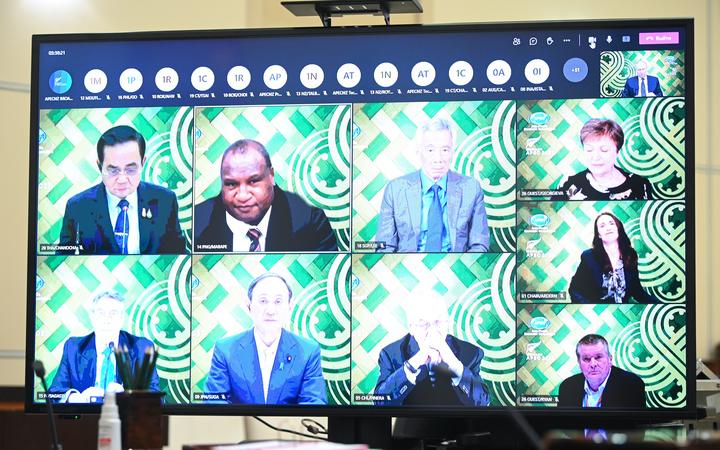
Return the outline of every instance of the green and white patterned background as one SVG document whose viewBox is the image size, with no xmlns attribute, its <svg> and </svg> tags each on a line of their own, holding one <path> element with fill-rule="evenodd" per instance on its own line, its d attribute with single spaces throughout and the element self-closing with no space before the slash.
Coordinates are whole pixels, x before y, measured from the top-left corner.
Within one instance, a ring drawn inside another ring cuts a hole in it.
<svg viewBox="0 0 720 450">
<path fill-rule="evenodd" d="M 328 391 L 328 405 L 349 405 L 350 366 L 350 297 L 349 292 L 350 270 L 350 259 L 348 255 L 270 254 L 266 255 L 213 255 L 193 257 L 192 363 L 191 374 L 193 392 L 202 393 L 210 365 L 215 343 L 221 338 L 239 333 L 252 327 L 252 320 L 246 308 L 247 300 L 247 287 L 254 278 L 268 271 L 280 274 L 287 280 L 293 291 L 294 304 L 288 330 L 318 342 L 321 346 L 322 368 Z"/>
<path fill-rule="evenodd" d="M 418 170 L 415 138 L 417 129 L 436 116 L 444 117 L 454 123 L 455 155 L 450 169 L 479 180 L 483 189 L 491 235 L 490 252 L 515 252 L 514 226 L 515 220 L 515 101 L 487 101 L 478 102 L 369 103 L 354 105 L 353 153 L 353 242 L 375 241 L 378 217 L 385 187 L 390 180 Z"/>
<path fill-rule="evenodd" d="M 459 338 L 478 345 L 485 353 L 481 367 L 482 378 L 490 389 L 492 405 L 514 405 L 515 399 L 515 256 L 510 254 L 453 254 L 449 255 L 427 254 L 407 254 L 401 255 L 374 254 L 370 255 L 353 255 L 352 302 L 353 306 L 352 357 L 352 395 L 373 393 L 379 374 L 378 359 L 381 349 L 408 333 L 405 309 L 412 308 L 412 300 L 433 291 L 443 298 L 447 305 L 451 323 L 449 333 Z"/>
<path fill-rule="evenodd" d="M 337 236 L 340 250 L 349 250 L 350 216 L 350 126 L 352 111 L 351 105 L 308 105 L 300 106 L 207 107 L 195 109 L 195 177 L 194 194 L 196 204 L 215 196 L 220 192 L 220 161 L 223 153 L 230 144 L 240 139 L 253 139 L 263 144 L 270 155 L 275 172 L 275 182 L 281 189 L 296 193 L 311 205 L 324 210 Z"/>
<path fill-rule="evenodd" d="M 83 336 L 92 332 L 89 311 L 93 297 L 102 291 L 115 290 L 124 295 L 126 300 L 124 331 L 151 339 L 159 349 L 157 368 L 161 389 L 166 392 L 165 403 L 188 403 L 190 388 L 190 256 L 123 256 L 39 256 L 36 286 L 36 318 L 35 357 L 43 361 L 51 384 L 60 362 L 65 341 L 72 336 Z M 43 391 L 36 379 L 35 392 Z"/>
<path fill-rule="evenodd" d="M 635 65 L 640 60 L 647 62 L 648 68 L 647 74 L 658 78 L 664 96 L 685 96 L 685 61 L 684 52 L 680 51 L 667 50 L 661 51 L 655 50 L 651 51 L 623 51 L 601 52 L 600 57 L 600 79 L 601 89 L 600 96 L 605 97 L 620 97 L 628 77 L 636 76 Z"/>
<path fill-rule="evenodd" d="M 73 196 L 101 182 L 101 176 L 97 166 L 97 141 L 104 132 L 116 125 L 128 125 L 134 127 L 146 140 L 146 161 L 141 174 L 142 180 L 165 187 L 175 192 L 178 199 L 180 224 L 189 246 L 192 208 L 192 109 L 187 107 L 159 108 L 63 109 L 40 111 L 38 211 L 38 246 L 43 243 L 54 244 L 58 242 L 66 203 Z"/>
<path fill-rule="evenodd" d="M 684 201 L 628 201 L 618 202 L 600 201 L 596 202 L 522 202 L 518 208 L 518 297 L 524 292 L 567 292 L 571 278 L 579 265 L 581 252 L 592 246 L 594 220 L 600 212 L 610 212 L 620 219 L 639 257 L 639 275 L 643 287 L 665 303 L 684 303 L 686 291 L 685 260 L 685 225 L 686 215 Z M 530 218 L 536 214 L 544 214 L 549 217 L 549 226 L 543 230 L 536 230 L 530 223 Z"/>
<path fill-rule="evenodd" d="M 583 151 L 580 141 L 580 131 L 585 122 L 591 118 L 612 119 L 621 126 L 625 135 L 625 143 L 619 153 L 617 165 L 627 171 L 646 177 L 653 186 L 655 198 L 668 199 L 684 199 L 685 186 L 685 101 L 681 98 L 664 98 L 638 99 L 615 99 L 549 100 L 519 102 L 517 111 L 518 115 L 518 162 L 517 173 L 518 189 L 557 189 L 562 179 L 587 169 L 581 161 Z M 529 120 L 533 113 L 548 114 L 549 122 L 544 126 L 535 125 Z"/>
<path fill-rule="evenodd" d="M 683 305 L 536 305 L 518 307 L 518 338 L 517 373 L 518 395 L 556 395 L 560 384 L 565 378 L 580 372 L 575 354 L 575 344 L 585 335 L 591 333 L 603 335 L 609 342 L 614 365 L 637 374 L 645 381 L 647 396 L 647 406 L 655 408 L 682 408 L 687 402 L 686 369 L 686 311 Z M 532 318 L 546 318 L 551 325 L 545 330 L 534 329 L 529 325 Z M 551 406 L 551 403 L 527 403 L 519 406 Z"/>
</svg>

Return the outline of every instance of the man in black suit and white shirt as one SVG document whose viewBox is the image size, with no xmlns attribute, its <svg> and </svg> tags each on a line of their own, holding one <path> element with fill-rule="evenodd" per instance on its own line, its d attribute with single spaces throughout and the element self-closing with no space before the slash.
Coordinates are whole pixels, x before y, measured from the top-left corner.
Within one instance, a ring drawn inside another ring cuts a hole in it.
<svg viewBox="0 0 720 450">
<path fill-rule="evenodd" d="M 559 389 L 559 407 L 580 407 L 629 408 L 640 409 L 646 407 L 645 394 L 645 384 L 638 376 L 613 365 L 607 340 L 602 336 L 595 334 L 589 334 L 580 339 L 576 346 L 576 352 L 581 372 L 564 380 Z"/>
<path fill-rule="evenodd" d="M 635 64 L 636 75 L 628 78 L 626 81 L 622 94 L 623 97 L 661 97 L 664 95 L 658 78 L 647 74 L 648 65 L 644 60 L 640 60 Z"/>
<path fill-rule="evenodd" d="M 177 198 L 174 192 L 161 186 L 141 181 L 142 168 L 145 162 L 145 138 L 131 126 L 120 125 L 108 129 L 99 139 L 97 145 L 97 163 L 102 182 L 74 196 L 67 202 L 60 235 L 58 254 L 186 254 L 185 241 L 179 223 Z"/>
<path fill-rule="evenodd" d="M 254 140 L 244 139 L 231 144 L 225 151 L 221 160 L 221 193 L 195 206 L 194 217 L 194 247 L 196 252 L 217 252 L 221 253 L 240 252 L 290 251 L 336 251 L 338 247 L 335 235 L 323 210 L 309 205 L 298 195 L 285 191 L 275 186 L 274 171 L 268 152 L 262 144 Z"/>
</svg>

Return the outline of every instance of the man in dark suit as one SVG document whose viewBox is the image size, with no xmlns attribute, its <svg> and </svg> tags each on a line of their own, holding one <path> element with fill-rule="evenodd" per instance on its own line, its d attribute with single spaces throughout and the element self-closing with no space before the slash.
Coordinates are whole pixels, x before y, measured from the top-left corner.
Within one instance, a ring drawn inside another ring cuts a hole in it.
<svg viewBox="0 0 720 450">
<path fill-rule="evenodd" d="M 293 333 L 285 329 L 292 307 L 292 291 L 284 278 L 277 274 L 268 272 L 254 279 L 248 289 L 248 306 L 254 325 L 252 329 L 220 340 L 216 343 L 204 390 L 205 395 L 217 395 L 210 403 L 276 404 L 326 404 L 326 388 L 322 373 L 320 347 L 316 342 Z"/>
<path fill-rule="evenodd" d="M 380 374 L 373 394 L 380 396 L 385 396 L 385 400 L 376 400 L 374 404 L 386 406 L 416 405 L 455 406 L 489 406 L 490 399 L 487 389 L 480 376 L 480 367 L 484 353 L 478 346 L 447 334 L 448 314 L 443 299 L 434 296 L 421 299 L 413 299 L 407 310 L 409 333 L 381 350 L 378 362 Z"/>
<path fill-rule="evenodd" d="M 62 394 L 60 401 L 74 403 L 90 403 L 101 402 L 106 390 L 117 392 L 123 391 L 123 381 L 117 366 L 113 349 L 118 348 L 127 349 L 132 368 L 144 357 L 146 350 L 153 347 L 153 343 L 148 339 L 133 335 L 120 329 L 123 322 L 124 310 L 124 299 L 118 292 L 106 291 L 99 294 L 93 299 L 90 314 L 93 332 L 85 336 L 71 337 L 65 342 L 61 361 L 49 389 L 51 394 Z M 159 390 L 158 372 L 154 371 L 151 380 L 150 390 Z"/>
<path fill-rule="evenodd" d="M 128 126 L 116 126 L 106 131 L 100 138 L 97 144 L 98 167 L 101 173 L 102 182 L 72 197 L 67 203 L 60 235 L 58 254 L 181 254 L 186 252 L 184 239 L 181 232 L 178 216 L 178 202 L 174 193 L 162 187 L 140 181 L 142 167 L 145 161 L 145 140 L 136 130 Z"/>
<path fill-rule="evenodd" d="M 561 383 L 558 396 L 559 400 L 558 407 L 576 407 L 630 408 L 639 409 L 646 407 L 645 392 L 645 383 L 636 375 L 612 365 L 612 359 L 607 340 L 602 336 L 594 334 L 589 334 L 580 339 L 576 346 L 576 352 L 581 372 L 566 379 Z"/>
<path fill-rule="evenodd" d="M 636 72 L 636 76 L 629 77 L 626 81 L 622 94 L 623 97 L 663 97 L 663 92 L 658 78 L 647 74 L 648 64 L 643 60 L 639 60 L 635 66 Z"/>
<path fill-rule="evenodd" d="M 263 145 L 256 141 L 245 139 L 234 143 L 227 148 L 222 156 L 220 172 L 222 185 L 220 194 L 195 206 L 194 217 L 194 249 L 199 252 L 251 252 L 274 251 L 336 251 L 338 247 L 335 235 L 323 210 L 309 205 L 298 195 L 285 191 L 275 186 L 274 171 L 268 152 Z"/>
<path fill-rule="evenodd" d="M 478 181 L 450 170 L 454 152 L 453 136 L 449 122 L 441 118 L 435 118 L 419 129 L 417 153 L 421 164 L 420 170 L 390 181 L 385 190 L 381 206 L 376 235 L 377 251 L 390 252 L 486 252 L 489 248 L 489 232 L 483 191 Z"/>
</svg>

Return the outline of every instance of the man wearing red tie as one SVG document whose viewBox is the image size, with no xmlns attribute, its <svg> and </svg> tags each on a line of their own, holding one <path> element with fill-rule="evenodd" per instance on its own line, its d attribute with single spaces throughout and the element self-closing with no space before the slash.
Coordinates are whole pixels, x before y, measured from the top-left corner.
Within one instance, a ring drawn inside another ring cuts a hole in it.
<svg viewBox="0 0 720 450">
<path fill-rule="evenodd" d="M 658 78 L 647 74 L 648 64 L 643 60 L 639 60 L 635 66 L 636 72 L 636 76 L 630 77 L 626 80 L 622 95 L 624 97 L 663 97 L 663 92 Z"/>
<path fill-rule="evenodd" d="M 225 151 L 220 163 L 221 192 L 216 196 L 196 205 L 194 211 L 195 251 L 216 253 L 282 251 L 337 251 L 337 241 L 327 217 L 322 209 L 309 205 L 298 195 L 281 189 L 275 185 L 275 173 L 268 152 L 262 144 L 254 140 L 244 139 L 231 144 Z"/>
</svg>

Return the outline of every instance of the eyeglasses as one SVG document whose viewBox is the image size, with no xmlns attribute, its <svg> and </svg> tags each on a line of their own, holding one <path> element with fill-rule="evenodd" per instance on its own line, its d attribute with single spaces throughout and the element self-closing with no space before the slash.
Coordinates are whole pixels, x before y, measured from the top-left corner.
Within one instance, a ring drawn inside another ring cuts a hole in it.
<svg viewBox="0 0 720 450">
<path fill-rule="evenodd" d="M 448 321 L 444 320 L 426 321 L 420 320 L 412 325 L 416 327 L 424 330 L 428 330 L 432 327 L 438 329 L 442 329 L 446 327 Z"/>
<path fill-rule="evenodd" d="M 101 318 L 107 318 L 114 319 L 121 315 L 123 311 L 117 310 L 109 310 L 97 309 L 94 311 L 94 315 L 95 314 Z"/>
<path fill-rule="evenodd" d="M 124 169 L 119 168 L 110 166 L 103 169 L 106 175 L 112 177 L 116 177 L 123 173 L 127 176 L 130 177 L 134 176 L 138 174 L 140 169 L 136 166 L 131 166 Z"/>
</svg>

